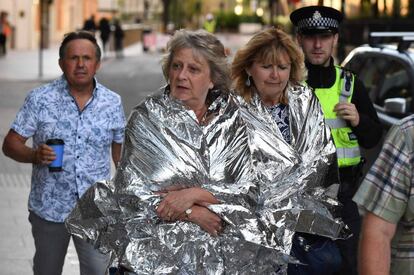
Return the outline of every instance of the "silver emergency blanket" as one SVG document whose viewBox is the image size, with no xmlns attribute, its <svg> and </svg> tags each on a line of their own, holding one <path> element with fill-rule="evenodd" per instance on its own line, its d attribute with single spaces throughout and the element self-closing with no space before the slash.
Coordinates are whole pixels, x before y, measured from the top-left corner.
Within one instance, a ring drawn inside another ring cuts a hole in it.
<svg viewBox="0 0 414 275">
<path fill-rule="evenodd" d="M 329 237 L 333 239 L 344 237 L 343 223 L 336 217 L 335 210 L 338 204 L 332 191 L 337 182 L 335 149 L 324 121 L 320 106 L 309 88 L 302 86 L 288 86 L 291 135 L 292 139 L 291 145 L 285 142 L 276 124 L 257 96 L 248 104 L 238 97 L 224 93 L 217 96 L 210 105 L 204 121 L 199 124 L 194 113 L 169 96 L 168 87 L 161 89 L 159 93 L 149 97 L 134 109 L 128 121 L 121 163 L 112 181 L 99 181 L 84 194 L 65 222 L 70 232 L 92 243 L 104 253 L 111 252 L 113 265 L 119 264 L 137 274 L 285 274 L 287 262 L 295 260 L 289 256 L 294 232 L 305 232 Z M 199 186 L 211 192 L 222 203 L 209 206 L 210 210 L 220 215 L 226 223 L 223 233 L 216 237 L 211 236 L 194 223 L 182 221 L 166 222 L 157 217 L 155 210 L 161 199 L 156 192 L 170 188 L 180 188 Z"/>
</svg>

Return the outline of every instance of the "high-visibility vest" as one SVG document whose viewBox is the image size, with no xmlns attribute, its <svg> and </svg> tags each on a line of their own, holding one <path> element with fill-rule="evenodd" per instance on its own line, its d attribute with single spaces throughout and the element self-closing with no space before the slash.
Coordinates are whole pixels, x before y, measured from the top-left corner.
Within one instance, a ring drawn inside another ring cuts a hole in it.
<svg viewBox="0 0 414 275">
<path fill-rule="evenodd" d="M 209 21 L 207 20 L 205 21 L 203 26 L 205 30 L 211 33 L 214 33 L 215 31 L 216 26 L 216 22 L 215 20 L 211 20 Z"/>
<path fill-rule="evenodd" d="M 358 141 L 356 136 L 348 125 L 344 119 L 338 118 L 333 110 L 336 104 L 340 102 L 351 102 L 354 86 L 354 75 L 350 72 L 335 65 L 336 75 L 336 79 L 334 85 L 329 88 L 319 88 L 315 89 L 315 93 L 318 98 L 324 113 L 325 121 L 329 125 L 333 139 L 337 151 L 338 167 L 344 167 L 353 166 L 359 164 L 361 160 L 361 155 Z"/>
</svg>

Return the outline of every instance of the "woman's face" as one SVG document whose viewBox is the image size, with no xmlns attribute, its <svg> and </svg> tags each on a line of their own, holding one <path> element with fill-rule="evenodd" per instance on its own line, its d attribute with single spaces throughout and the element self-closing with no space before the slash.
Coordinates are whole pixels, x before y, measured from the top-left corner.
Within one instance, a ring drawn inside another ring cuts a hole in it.
<svg viewBox="0 0 414 275">
<path fill-rule="evenodd" d="M 186 106 L 194 110 L 204 107 L 206 98 L 208 93 L 208 90 L 214 87 L 213 83 L 210 77 L 210 69 L 207 60 L 201 55 L 194 55 L 193 49 L 187 48 L 180 49 L 175 52 L 169 69 L 169 78 L 170 82 L 171 96 L 182 101 Z"/>
<path fill-rule="evenodd" d="M 255 61 L 250 68 L 246 70 L 251 76 L 262 100 L 266 105 L 274 105 L 280 102 L 281 97 L 286 87 L 289 80 L 291 68 L 291 62 L 289 57 L 285 51 L 279 58 L 280 61 L 279 64 L 266 63 Z"/>
</svg>

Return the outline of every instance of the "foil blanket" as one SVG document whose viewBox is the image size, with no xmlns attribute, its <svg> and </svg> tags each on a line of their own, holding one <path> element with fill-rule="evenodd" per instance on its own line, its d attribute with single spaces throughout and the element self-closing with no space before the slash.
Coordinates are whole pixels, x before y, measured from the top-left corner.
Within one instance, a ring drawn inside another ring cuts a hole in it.
<svg viewBox="0 0 414 275">
<path fill-rule="evenodd" d="M 194 113 L 175 100 L 168 97 L 168 87 L 163 88 L 133 109 L 128 121 L 121 162 L 112 181 L 101 181 L 92 186 L 82 197 L 65 222 L 70 232 L 92 243 L 104 253 L 112 253 L 112 265 L 119 264 L 137 274 L 285 274 L 288 263 L 296 260 L 289 256 L 294 232 L 303 232 L 325 236 L 335 239 L 346 237 L 346 228 L 335 212 L 338 204 L 334 187 L 338 184 L 335 150 L 329 130 L 325 125 L 320 105 L 310 89 L 304 86 L 288 86 L 289 110 L 292 143 L 288 144 L 284 140 L 276 124 L 257 96 L 248 104 L 238 97 L 231 94 L 220 93 L 212 102 L 202 123 L 198 123 Z M 223 233 L 216 237 L 211 236 L 195 224 L 183 221 L 165 222 L 157 217 L 155 210 L 161 199 L 155 192 L 169 188 L 185 188 L 199 185 L 211 192 L 222 203 L 209 206 L 210 210 L 220 215 L 226 223 Z"/>
</svg>

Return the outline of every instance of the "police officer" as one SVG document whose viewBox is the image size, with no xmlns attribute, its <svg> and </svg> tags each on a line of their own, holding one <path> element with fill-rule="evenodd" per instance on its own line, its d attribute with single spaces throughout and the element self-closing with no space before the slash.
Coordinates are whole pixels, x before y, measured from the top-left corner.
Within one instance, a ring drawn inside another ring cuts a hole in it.
<svg viewBox="0 0 414 275">
<path fill-rule="evenodd" d="M 308 6 L 296 10 L 289 16 L 296 28 L 297 39 L 305 54 L 305 61 L 308 72 L 307 82 L 314 90 L 321 104 L 327 122 L 330 126 L 337 152 L 340 179 L 341 183 L 338 197 L 343 206 L 341 212 L 342 219 L 349 227 L 353 235 L 351 239 L 336 241 L 342 255 L 342 263 L 340 274 L 357 274 L 357 255 L 358 239 L 361 225 L 361 221 L 356 204 L 351 200 L 357 189 L 362 172 L 363 159 L 360 152 L 360 147 L 367 148 L 373 148 L 379 141 L 382 134 L 382 128 L 373 105 L 363 84 L 355 75 L 343 68 L 334 65 L 332 53 L 338 41 L 338 28 L 344 16 L 339 11 L 330 7 L 318 6 Z"/>
<path fill-rule="evenodd" d="M 214 34 L 216 26 L 216 21 L 213 15 L 214 14 L 208 13 L 206 16 L 204 24 L 203 23 L 203 28 L 207 31 Z"/>
</svg>

